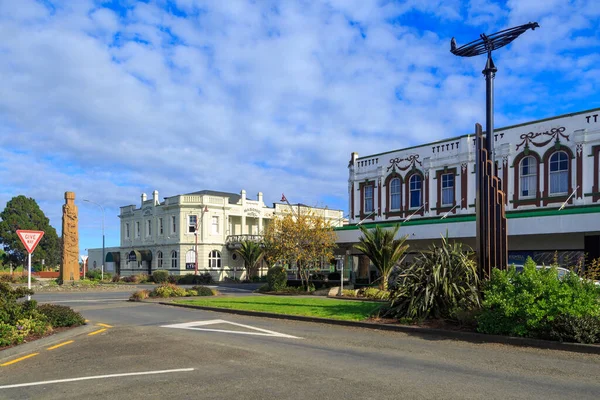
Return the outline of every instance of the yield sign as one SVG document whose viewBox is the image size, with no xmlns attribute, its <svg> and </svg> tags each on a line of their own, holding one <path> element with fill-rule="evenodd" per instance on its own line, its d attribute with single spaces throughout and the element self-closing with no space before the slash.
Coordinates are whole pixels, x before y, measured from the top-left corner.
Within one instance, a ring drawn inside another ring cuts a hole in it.
<svg viewBox="0 0 600 400">
<path fill-rule="evenodd" d="M 228 333 L 246 335 L 277 337 L 297 339 L 301 339 L 301 338 L 277 332 L 242 324 L 218 319 L 214 320 L 200 321 L 160 326 L 166 328 L 171 328 L 192 330 L 213 332 Z M 206 326 L 214 325 L 217 324 L 227 324 L 248 329 L 249 331 L 240 331 L 221 329 L 209 328 Z"/>
<path fill-rule="evenodd" d="M 41 231 L 21 230 L 17 230 L 16 232 L 30 255 L 34 251 L 36 247 L 42 238 L 45 232 Z"/>
</svg>

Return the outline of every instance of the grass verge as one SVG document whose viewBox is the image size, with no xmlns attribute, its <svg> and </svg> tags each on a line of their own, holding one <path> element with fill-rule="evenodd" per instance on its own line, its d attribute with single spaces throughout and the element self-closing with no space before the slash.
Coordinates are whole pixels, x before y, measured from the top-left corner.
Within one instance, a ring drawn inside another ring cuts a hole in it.
<svg viewBox="0 0 600 400">
<path fill-rule="evenodd" d="M 176 300 L 175 303 L 191 305 L 222 308 L 265 312 L 289 315 L 294 315 L 342 320 L 359 321 L 366 320 L 383 305 L 365 301 L 348 301 L 332 299 L 312 298 L 295 298 L 276 296 L 244 296 L 242 297 L 230 297 L 212 298 L 192 300 Z"/>
</svg>

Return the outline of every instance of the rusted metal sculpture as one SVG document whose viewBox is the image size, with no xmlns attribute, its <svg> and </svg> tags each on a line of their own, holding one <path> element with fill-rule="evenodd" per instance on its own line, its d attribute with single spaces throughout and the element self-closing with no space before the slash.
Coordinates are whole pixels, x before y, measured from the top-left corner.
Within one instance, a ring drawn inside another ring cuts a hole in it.
<svg viewBox="0 0 600 400">
<path fill-rule="evenodd" d="M 496 176 L 494 164 L 490 159 L 486 144 L 487 139 L 483 136 L 482 127 L 478 122 L 475 129 L 476 143 L 476 216 L 478 269 L 480 279 L 486 279 L 490 277 L 492 268 L 507 269 L 508 256 L 507 223 L 505 212 L 505 194 L 502 190 L 502 181 Z"/>
</svg>

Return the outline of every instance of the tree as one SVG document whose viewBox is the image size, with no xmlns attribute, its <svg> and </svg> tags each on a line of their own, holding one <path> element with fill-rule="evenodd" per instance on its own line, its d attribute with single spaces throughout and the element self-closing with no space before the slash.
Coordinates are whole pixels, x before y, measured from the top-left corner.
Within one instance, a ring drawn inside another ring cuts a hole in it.
<svg viewBox="0 0 600 400">
<path fill-rule="evenodd" d="M 9 260 L 22 265 L 25 265 L 27 258 L 27 252 L 20 240 L 16 232 L 18 229 L 29 230 L 40 230 L 45 232 L 44 236 L 36 248 L 32 256 L 32 263 L 41 263 L 41 259 L 45 260 L 45 264 L 52 267 L 60 264 L 61 250 L 60 241 L 54 228 L 50 225 L 49 221 L 34 199 L 20 195 L 12 198 L 7 204 L 5 208 L 0 214 L 0 244 L 4 246 L 4 250 L 7 254 Z"/>
<path fill-rule="evenodd" d="M 244 267 L 246 270 L 246 279 L 249 279 L 251 275 L 254 275 L 257 267 L 263 256 L 264 252 L 261 244 L 254 241 L 246 240 L 241 243 L 241 248 L 236 250 L 236 252 L 244 261 Z"/>
<path fill-rule="evenodd" d="M 359 243 L 355 245 L 355 248 L 362 252 L 369 258 L 380 274 L 380 288 L 383 290 L 388 290 L 388 285 L 389 277 L 392 272 L 394 267 L 402 261 L 409 246 L 405 243 L 407 235 L 398 239 L 394 239 L 400 228 L 400 224 L 396 224 L 394 228 L 390 230 L 385 230 L 378 226 L 374 229 L 370 230 L 359 224 L 362 235 L 359 239 Z"/>
<path fill-rule="evenodd" d="M 298 215 L 287 214 L 274 218 L 266 228 L 264 236 L 265 249 L 267 261 L 288 263 L 296 266 L 303 285 L 309 290 L 308 282 L 311 269 L 317 267 L 333 258 L 333 250 L 336 246 L 335 242 L 336 236 L 331 225 L 322 217 L 308 210 L 302 212 Z"/>
</svg>

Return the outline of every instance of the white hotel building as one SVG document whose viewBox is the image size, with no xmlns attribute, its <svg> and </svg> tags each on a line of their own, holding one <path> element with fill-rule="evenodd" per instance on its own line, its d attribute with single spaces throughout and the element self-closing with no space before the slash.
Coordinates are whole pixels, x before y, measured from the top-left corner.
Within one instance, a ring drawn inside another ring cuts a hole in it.
<svg viewBox="0 0 600 400">
<path fill-rule="evenodd" d="M 240 194 L 204 190 L 197 192 L 169 197 L 160 202 L 157 190 L 153 192 L 151 200 L 142 193 L 140 205 L 127 205 L 120 208 L 121 232 L 120 247 L 105 248 L 105 271 L 125 276 L 144 273 L 149 274 L 158 269 L 168 270 L 172 276 L 194 273 L 196 266 L 196 247 L 198 256 L 198 274 L 209 272 L 217 282 L 227 277 L 244 278 L 243 260 L 234 252 L 243 240 L 259 240 L 265 228 L 274 217 L 292 212 L 288 204 L 274 203 L 272 207 L 265 205 L 262 193 L 258 193 L 256 201 L 248 198 L 244 189 Z M 302 213 L 308 210 L 322 216 L 334 226 L 340 226 L 344 223 L 343 211 L 297 205 L 292 205 L 295 211 Z M 102 266 L 102 249 L 88 249 L 88 265 L 90 269 Z"/>
<path fill-rule="evenodd" d="M 592 258 L 600 258 L 600 109 L 584 111 L 497 129 L 494 135 L 494 156 L 506 195 L 506 211 L 508 227 L 509 263 L 521 263 L 529 254 L 539 263 L 549 263 L 557 250 L 561 264 L 572 264 L 585 254 Z M 400 235 L 409 235 L 411 250 L 421 249 L 446 234 L 475 248 L 475 149 L 473 133 L 459 137 L 413 147 L 364 156 L 353 153 L 348 166 L 349 174 L 348 186 L 349 196 L 350 224 L 337 229 L 338 243 L 347 254 L 354 254 L 355 271 L 359 276 L 367 274 L 368 262 L 351 248 L 360 235 L 357 224 L 390 226 L 402 221 Z"/>
</svg>

